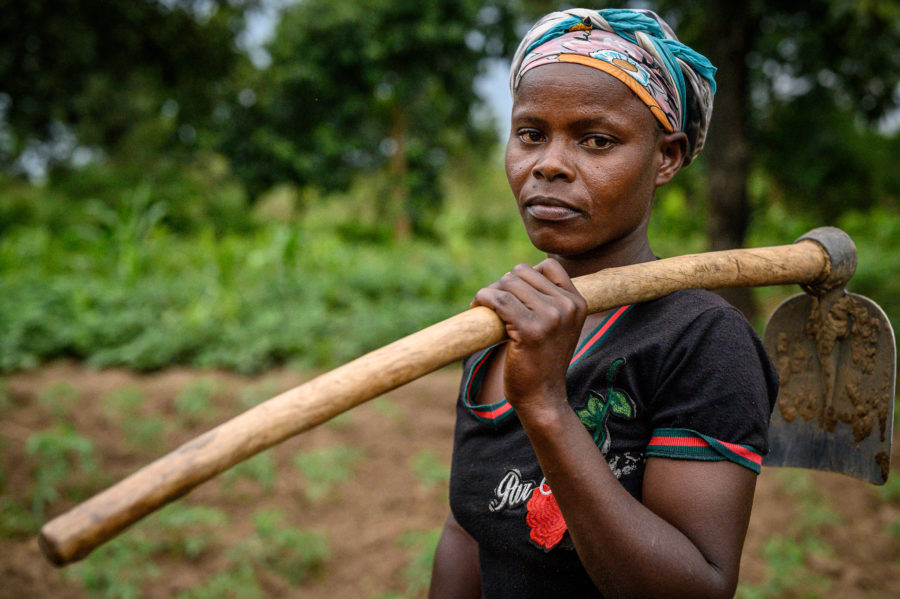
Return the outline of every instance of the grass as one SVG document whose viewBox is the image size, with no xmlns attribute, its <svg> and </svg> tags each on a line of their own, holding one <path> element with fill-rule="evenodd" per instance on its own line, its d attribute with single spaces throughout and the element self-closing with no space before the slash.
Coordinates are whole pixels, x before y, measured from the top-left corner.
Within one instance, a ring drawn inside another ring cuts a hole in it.
<svg viewBox="0 0 900 599">
<path fill-rule="evenodd" d="M 143 529 L 133 531 L 98 548 L 89 559 L 64 570 L 64 576 L 69 579 L 78 581 L 90 596 L 105 599 L 140 599 L 142 586 L 161 575 L 159 568 L 151 559 L 157 549 L 157 545 Z"/>
<path fill-rule="evenodd" d="M 418 452 L 409 458 L 409 465 L 420 484 L 425 488 L 430 490 L 439 485 L 445 485 L 449 481 L 450 471 L 450 467 L 443 463 L 435 451 L 430 449 L 426 449 Z"/>
<path fill-rule="evenodd" d="M 160 577 L 161 570 L 154 560 L 164 555 L 195 561 L 213 544 L 217 542 L 216 530 L 228 523 L 228 519 L 224 512 L 208 507 L 172 504 L 140 523 L 132 530 L 100 547 L 87 559 L 66 569 L 64 573 L 67 578 L 77 580 L 91 596 L 107 599 L 138 599 L 143 596 L 141 589 L 147 584 Z"/>
<path fill-rule="evenodd" d="M 364 457 L 361 449 L 343 444 L 329 447 L 297 453 L 294 457 L 293 463 L 302 473 L 305 478 L 304 494 L 308 500 L 315 503 L 321 501 L 331 495 L 336 484 L 351 479 L 355 469 Z"/>
<path fill-rule="evenodd" d="M 67 578 L 78 581 L 90 596 L 107 599 L 139 599 L 143 588 L 161 576 L 159 560 L 163 558 L 197 563 L 209 553 L 222 550 L 218 532 L 231 523 L 224 511 L 203 506 L 172 504 L 136 526 L 134 530 L 98 548 L 91 557 L 67 569 L 64 573 Z M 272 572 L 296 587 L 318 572 L 330 553 L 324 535 L 302 530 L 289 526 L 283 513 L 277 510 L 259 510 L 253 514 L 254 532 L 226 553 L 226 567 L 195 587 L 175 594 L 179 599 L 202 599 L 225 598 L 251 599 L 265 597 L 258 578 L 261 572 Z"/>
<path fill-rule="evenodd" d="M 214 575 L 200 586 L 178 593 L 174 597 L 174 599 L 262 599 L 266 597 L 259 583 L 253 568 L 247 564 L 232 564 L 225 570 Z"/>
<path fill-rule="evenodd" d="M 78 433 L 69 426 L 60 424 L 52 428 L 32 434 L 27 440 L 25 446 L 26 453 L 32 461 L 34 482 L 31 493 L 31 511 L 37 518 L 43 518 L 47 505 L 59 500 L 64 496 L 75 500 L 82 499 L 92 490 L 96 490 L 102 479 L 95 457 L 95 450 L 91 441 Z"/>
<path fill-rule="evenodd" d="M 215 382 L 209 379 L 197 379 L 188 383 L 178 392 L 173 404 L 176 415 L 183 427 L 190 427 L 211 422 L 217 417 L 218 410 L 214 403 L 214 396 L 221 392 L 220 386 Z"/>
<path fill-rule="evenodd" d="M 166 423 L 161 417 L 144 415 L 141 409 L 145 401 L 144 394 L 138 387 L 126 386 L 112 391 L 103 396 L 102 401 L 104 413 L 109 421 L 121 429 L 123 438 L 131 448 L 138 451 L 158 446 L 166 428 Z"/>
<path fill-rule="evenodd" d="M 231 489 L 239 478 L 253 481 L 258 484 L 259 488 L 266 493 L 270 493 L 274 490 L 277 477 L 276 465 L 271 452 L 267 450 L 255 456 L 236 465 L 224 473 L 222 477 L 222 484 L 225 489 Z"/>
<path fill-rule="evenodd" d="M 176 503 L 168 506 L 160 511 L 155 518 L 154 528 L 161 538 L 156 550 L 175 556 L 179 559 L 186 559 L 190 561 L 196 561 L 210 546 L 218 543 L 218 531 L 231 522 L 225 512 L 214 508 Z"/>
<path fill-rule="evenodd" d="M 275 381 L 270 379 L 266 379 L 256 383 L 248 385 L 241 390 L 238 397 L 238 406 L 245 410 L 253 407 L 277 395 L 281 390 Z"/>
<path fill-rule="evenodd" d="M 129 420 L 139 417 L 140 409 L 145 400 L 143 393 L 139 388 L 128 386 L 111 391 L 101 398 L 106 416 L 112 421 Z"/>
<path fill-rule="evenodd" d="M 770 599 L 786 597 L 813 598 L 818 597 L 829 590 L 831 582 L 809 569 L 807 559 L 813 555 L 834 556 L 836 551 L 818 536 L 824 528 L 838 526 L 841 522 L 839 515 L 833 511 L 807 471 L 792 469 L 780 469 L 776 473 L 779 483 L 795 503 L 797 514 L 786 532 L 772 535 L 765 543 L 762 551 L 768 567 L 768 576 L 763 584 L 739 584 L 736 599 Z"/>
<path fill-rule="evenodd" d="M 435 551 L 441 535 L 442 527 L 430 530 L 419 530 L 403 532 L 397 539 L 397 543 L 408 550 L 409 556 L 409 562 L 403 570 L 403 576 L 407 582 L 406 595 L 414 598 L 428 589 L 430 582 Z"/>
<path fill-rule="evenodd" d="M 388 396 L 382 396 L 372 401 L 371 404 L 376 412 L 384 417 L 391 422 L 398 423 L 403 420 L 404 416 L 405 416 L 403 408 Z"/>
<path fill-rule="evenodd" d="M 6 380 L 0 376 L 0 414 L 1 414 L 12 405 L 12 399 L 8 392 Z"/>
<path fill-rule="evenodd" d="M 38 399 L 39 403 L 48 409 L 56 420 L 62 421 L 71 419 L 71 413 L 81 398 L 74 386 L 67 382 L 58 382 L 42 390 L 39 395 Z"/>
<path fill-rule="evenodd" d="M 323 534 L 296 529 L 288 525 L 284 513 L 278 510 L 269 509 L 256 511 L 253 516 L 254 535 L 241 543 L 228 553 L 233 563 L 240 564 L 246 563 L 275 572 L 293 586 L 297 586 L 318 572 L 329 555 L 329 547 Z"/>
</svg>

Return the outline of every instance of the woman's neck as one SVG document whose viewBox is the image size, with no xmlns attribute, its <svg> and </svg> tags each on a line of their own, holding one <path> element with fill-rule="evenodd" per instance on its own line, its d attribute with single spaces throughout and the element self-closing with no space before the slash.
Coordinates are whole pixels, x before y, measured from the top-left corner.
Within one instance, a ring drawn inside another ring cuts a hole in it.
<svg viewBox="0 0 900 599">
<path fill-rule="evenodd" d="M 587 254 L 566 257 L 555 255 L 548 256 L 558 261 L 572 278 L 589 274 L 609 268 L 652 261 L 657 259 L 650 247 L 645 228 L 641 228 L 633 232 L 625 238 L 598 248 Z"/>
</svg>

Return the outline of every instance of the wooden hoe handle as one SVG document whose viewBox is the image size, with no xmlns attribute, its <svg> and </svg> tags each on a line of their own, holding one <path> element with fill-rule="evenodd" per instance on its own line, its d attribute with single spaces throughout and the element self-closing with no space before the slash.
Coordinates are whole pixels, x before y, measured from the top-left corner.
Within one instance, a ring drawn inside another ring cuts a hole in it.
<svg viewBox="0 0 900 599">
<path fill-rule="evenodd" d="M 187 443 L 44 525 L 39 536 L 40 547 L 49 561 L 58 567 L 87 556 L 91 551 L 149 513 L 182 496 L 195 487 L 232 466 L 288 438 L 320 424 L 349 409 L 506 338 L 503 322 L 491 309 L 476 307 L 387 345 L 279 395 L 239 415 Z M 688 255 L 601 271 L 573 281 L 587 301 L 590 313 L 658 298 L 680 289 L 697 288 L 713 289 L 799 283 L 807 286 L 844 284 L 854 268 L 834 268 L 851 260 L 855 267 L 855 248 L 849 237 L 838 229 L 817 229 L 792 245 Z"/>
</svg>

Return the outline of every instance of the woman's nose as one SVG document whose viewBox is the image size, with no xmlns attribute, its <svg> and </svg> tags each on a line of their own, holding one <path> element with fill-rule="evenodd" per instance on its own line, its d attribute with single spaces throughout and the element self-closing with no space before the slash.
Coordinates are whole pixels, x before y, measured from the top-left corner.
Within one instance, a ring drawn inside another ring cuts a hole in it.
<svg viewBox="0 0 900 599">
<path fill-rule="evenodd" d="M 565 143 L 561 141 L 547 143 L 541 155 L 532 168 L 532 174 L 535 178 L 550 181 L 558 179 L 570 181 L 574 178 L 575 174 L 568 151 Z"/>
</svg>

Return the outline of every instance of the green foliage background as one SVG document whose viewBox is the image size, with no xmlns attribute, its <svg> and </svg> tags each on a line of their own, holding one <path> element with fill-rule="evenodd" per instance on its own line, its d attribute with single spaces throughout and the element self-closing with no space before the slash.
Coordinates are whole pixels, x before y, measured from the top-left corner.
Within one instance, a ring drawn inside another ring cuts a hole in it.
<svg viewBox="0 0 900 599">
<path fill-rule="evenodd" d="M 254 372 L 279 363 L 331 367 L 466 308 L 475 291 L 518 263 L 541 259 L 523 236 L 503 174 L 501 150 L 470 83 L 490 59 L 507 56 L 525 24 L 557 3 L 535 2 L 369 0 L 359 3 L 241 1 L 143 0 L 124 6 L 109 1 L 84 11 L 72 3 L 5 3 L 4 41 L 0 46 L 0 373 L 28 369 L 61 356 L 82 359 L 92 365 L 154 369 L 177 363 Z M 895 83 L 897 67 L 884 42 L 900 30 L 900 10 L 867 4 L 854 8 L 819 0 L 805 7 L 788 3 L 764 12 L 763 27 L 748 61 L 754 68 L 752 139 L 755 151 L 748 187 L 752 210 L 747 245 L 785 244 L 816 225 L 841 225 L 857 240 L 861 266 L 850 287 L 877 300 L 897 322 L 900 177 L 893 166 L 900 138 L 871 120 L 897 104 L 884 89 Z M 658 195 L 651 236 L 659 256 L 704 251 L 710 205 L 703 156 Z M 253 64 L 241 50 L 240 35 L 249 17 L 267 6 L 281 7 L 282 19 L 267 47 L 269 66 Z M 669 1 L 656 6 L 680 21 L 684 36 L 702 41 L 703 12 Z M 818 15 L 827 34 L 841 21 L 849 35 L 830 46 L 800 26 Z M 844 57 L 829 76 L 820 59 L 844 56 L 847 43 L 864 34 L 872 41 L 864 55 Z M 793 95 L 778 94 L 776 79 L 785 73 L 798 81 Z M 759 299 L 770 306 L 790 290 L 758 290 Z M 42 164 L 38 177 L 28 162 Z"/>
</svg>

